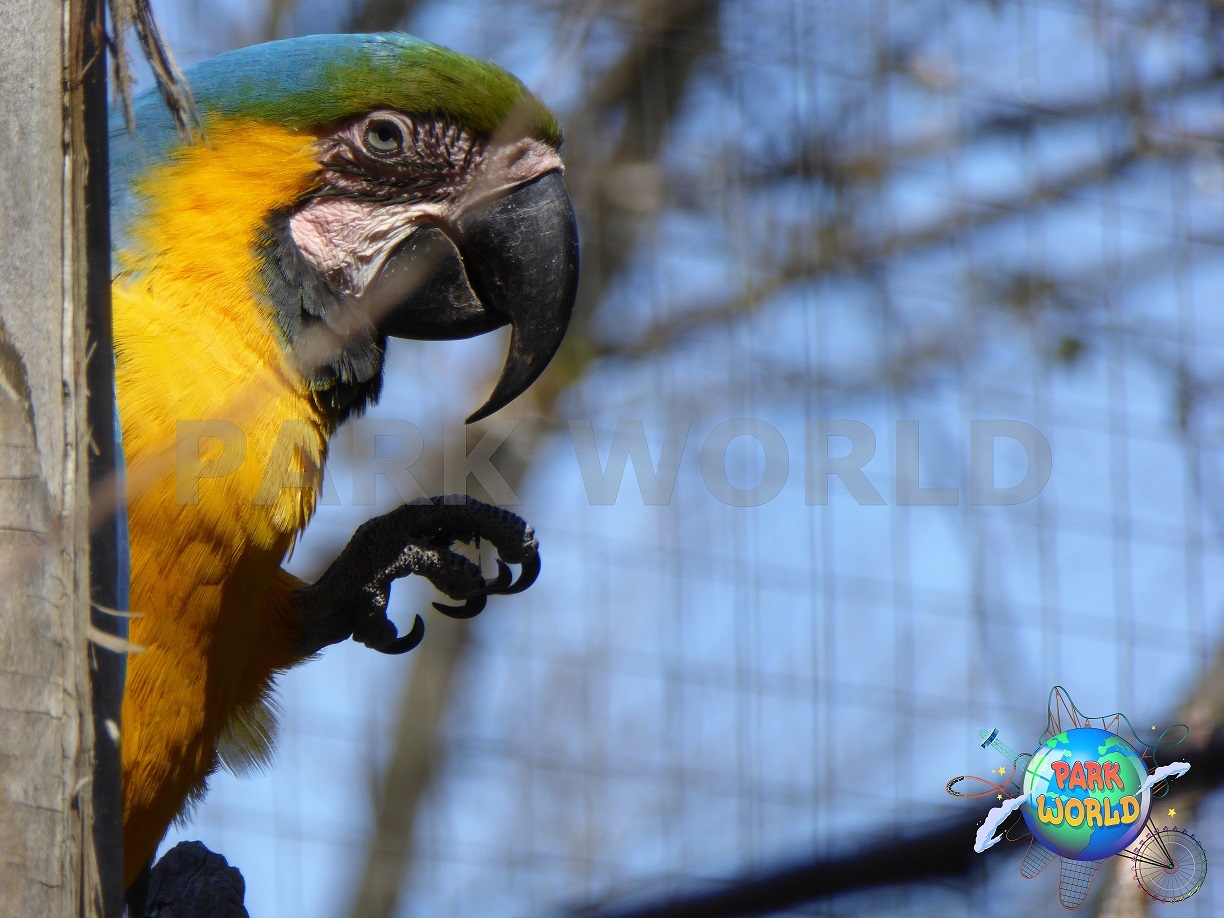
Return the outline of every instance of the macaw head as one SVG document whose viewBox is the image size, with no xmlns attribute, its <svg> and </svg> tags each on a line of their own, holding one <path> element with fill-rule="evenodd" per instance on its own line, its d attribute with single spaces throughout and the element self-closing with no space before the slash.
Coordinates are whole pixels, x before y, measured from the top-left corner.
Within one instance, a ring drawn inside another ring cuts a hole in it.
<svg viewBox="0 0 1224 918">
<path fill-rule="evenodd" d="M 518 80 L 496 67 L 403 34 L 313 36 L 260 45 L 220 55 L 187 72 L 205 135 L 192 145 L 181 140 L 159 97 L 149 92 L 137 100 L 134 135 L 116 119 L 111 126 L 111 186 L 116 280 L 173 274 L 160 289 L 189 286 L 207 301 L 242 283 L 320 402 L 341 417 L 378 397 L 386 336 L 435 340 L 472 337 L 506 325 L 511 327 L 510 353 L 492 394 L 469 422 L 493 413 L 525 390 L 550 362 L 566 330 L 576 294 L 578 250 L 574 216 L 561 178 L 560 129 L 554 116 Z"/>
</svg>

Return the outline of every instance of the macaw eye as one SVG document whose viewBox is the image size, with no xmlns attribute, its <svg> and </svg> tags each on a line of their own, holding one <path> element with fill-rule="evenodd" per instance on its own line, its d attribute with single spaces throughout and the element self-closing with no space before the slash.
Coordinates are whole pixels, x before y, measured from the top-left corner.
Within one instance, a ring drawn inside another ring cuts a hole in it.
<svg viewBox="0 0 1224 918">
<path fill-rule="evenodd" d="M 371 152 L 382 155 L 388 155 L 400 153 L 404 150 L 406 142 L 403 128 L 397 122 L 387 118 L 376 118 L 369 121 L 365 127 L 364 136 L 365 143 Z"/>
</svg>

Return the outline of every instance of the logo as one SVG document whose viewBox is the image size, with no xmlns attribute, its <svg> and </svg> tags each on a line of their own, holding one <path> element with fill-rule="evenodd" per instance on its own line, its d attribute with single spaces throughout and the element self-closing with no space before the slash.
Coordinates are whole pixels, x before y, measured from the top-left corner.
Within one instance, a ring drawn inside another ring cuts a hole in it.
<svg viewBox="0 0 1224 918">
<path fill-rule="evenodd" d="M 1050 692 L 1046 729 L 1033 753 L 1016 753 L 1001 740 L 998 728 L 980 731 L 981 748 L 994 750 L 1006 762 L 991 770 L 990 778 L 960 775 L 946 783 L 948 793 L 959 798 L 993 797 L 996 803 L 977 830 L 975 849 L 980 854 L 1004 840 L 1027 844 L 1020 870 L 1023 877 L 1033 879 L 1057 859 L 1060 903 L 1069 910 L 1082 906 L 1103 863 L 1113 855 L 1129 858 L 1136 883 L 1151 899 L 1176 903 L 1192 896 L 1204 884 L 1208 865 L 1205 850 L 1191 833 L 1176 826 L 1155 826 L 1151 820 L 1153 800 L 1168 796 L 1172 782 L 1191 768 L 1183 761 L 1160 765 L 1161 751 L 1180 744 L 1189 733 L 1185 724 L 1177 724 L 1142 740 L 1124 714 L 1087 717 L 1074 704 L 1065 689 L 1056 685 Z M 1165 811 L 1174 817 L 1175 805 Z"/>
<path fill-rule="evenodd" d="M 1149 770 L 1132 746 L 1119 736 L 1102 729 L 1083 727 L 1061 733 L 1044 742 L 1028 761 L 1023 774 L 1023 791 L 1026 801 L 1021 809 L 1029 829 L 1044 846 L 1063 857 L 1086 861 L 1100 860 L 1118 853 L 1130 845 L 1144 828 L 1150 808 L 1151 790 L 1145 784 Z"/>
</svg>

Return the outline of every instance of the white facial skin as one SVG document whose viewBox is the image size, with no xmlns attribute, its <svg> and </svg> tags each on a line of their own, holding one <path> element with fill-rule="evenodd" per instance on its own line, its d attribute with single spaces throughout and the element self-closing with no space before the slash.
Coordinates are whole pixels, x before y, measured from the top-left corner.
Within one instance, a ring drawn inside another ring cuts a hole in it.
<svg viewBox="0 0 1224 918">
<path fill-rule="evenodd" d="M 290 219 L 291 236 L 303 255 L 344 294 L 359 298 L 378 273 L 389 254 L 421 225 L 452 225 L 462 213 L 517 186 L 563 168 L 559 154 L 546 143 L 532 138 L 481 140 L 459 128 L 430 119 L 422 122 L 395 111 L 376 111 L 319 142 L 324 192 L 301 207 Z"/>
</svg>

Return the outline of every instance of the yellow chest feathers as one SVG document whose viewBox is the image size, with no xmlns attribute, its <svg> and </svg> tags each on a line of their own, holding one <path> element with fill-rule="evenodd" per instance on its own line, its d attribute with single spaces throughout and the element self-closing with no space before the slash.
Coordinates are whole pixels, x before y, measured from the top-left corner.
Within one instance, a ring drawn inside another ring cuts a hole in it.
<svg viewBox="0 0 1224 918">
<path fill-rule="evenodd" d="M 214 529 L 242 528 L 241 541 L 263 548 L 288 544 L 312 515 L 331 428 L 286 355 L 268 307 L 264 304 L 255 248 L 268 213 L 297 199 L 308 188 L 315 165 L 308 136 L 258 125 L 232 125 L 208 124 L 207 143 L 185 147 L 136 187 L 143 209 L 129 247 L 116 255 L 120 270 L 113 283 L 117 389 L 128 473 L 129 512 L 134 532 L 186 515 Z"/>
</svg>

